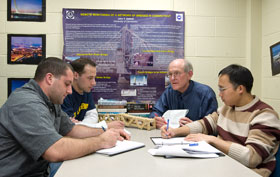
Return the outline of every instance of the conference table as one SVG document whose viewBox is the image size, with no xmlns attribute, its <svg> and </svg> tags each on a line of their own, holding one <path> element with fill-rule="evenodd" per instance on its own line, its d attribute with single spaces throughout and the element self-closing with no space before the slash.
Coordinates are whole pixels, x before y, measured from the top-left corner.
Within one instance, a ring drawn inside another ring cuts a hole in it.
<svg viewBox="0 0 280 177">
<path fill-rule="evenodd" d="M 168 158 L 153 156 L 147 152 L 149 148 L 154 148 L 154 145 L 150 139 L 150 137 L 155 137 L 160 136 L 160 130 L 142 130 L 134 128 L 126 128 L 131 134 L 131 140 L 141 142 L 145 144 L 145 147 L 113 156 L 108 156 L 94 153 L 74 160 L 65 161 L 56 173 L 55 177 L 129 177 L 172 177 L 170 176 L 179 177 L 261 177 L 256 173 L 228 156 L 206 159 L 184 158 Z"/>
</svg>

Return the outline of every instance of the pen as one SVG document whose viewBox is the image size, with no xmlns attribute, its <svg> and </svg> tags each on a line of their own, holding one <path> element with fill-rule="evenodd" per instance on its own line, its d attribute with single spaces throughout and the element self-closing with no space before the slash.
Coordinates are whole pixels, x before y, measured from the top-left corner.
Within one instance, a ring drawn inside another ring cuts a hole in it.
<svg viewBox="0 0 280 177">
<path fill-rule="evenodd" d="M 190 143 L 189 146 L 198 146 L 198 143 Z"/>
<path fill-rule="evenodd" d="M 167 131 L 169 127 L 169 118 L 167 121 L 167 125 L 166 130 Z"/>
<path fill-rule="evenodd" d="M 102 125 L 101 127 L 105 133 L 106 130 Z"/>
</svg>

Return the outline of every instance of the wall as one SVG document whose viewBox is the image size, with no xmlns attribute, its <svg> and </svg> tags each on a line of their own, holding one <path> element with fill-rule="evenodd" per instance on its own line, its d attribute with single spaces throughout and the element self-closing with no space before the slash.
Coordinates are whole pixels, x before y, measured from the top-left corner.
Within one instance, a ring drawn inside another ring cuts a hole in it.
<svg viewBox="0 0 280 177">
<path fill-rule="evenodd" d="M 270 104 L 279 114 L 280 112 L 280 96 L 279 92 L 280 88 L 280 74 L 273 76 L 272 75 L 271 71 L 270 56 L 270 52 L 269 47 L 275 43 L 280 41 L 280 21 L 275 19 L 279 19 L 280 17 L 279 10 L 280 12 L 280 1 L 278 0 L 263 0 L 262 3 L 262 81 L 263 79 L 261 91 L 262 89 L 262 99 L 266 102 Z"/>
<path fill-rule="evenodd" d="M 264 93 L 264 89 L 273 87 L 275 78 L 272 78 L 269 70 L 270 64 L 268 51 L 261 50 L 261 19 L 257 18 L 261 15 L 261 8 L 265 9 L 274 8 L 274 6 L 268 5 L 271 1 L 251 0 L 140 0 L 82 0 L 76 1 L 72 0 L 61 0 L 57 1 L 51 0 L 47 0 L 46 9 L 46 22 L 7 22 L 7 0 L 0 0 L 0 94 L 0 106 L 4 103 L 7 97 L 7 77 L 15 77 L 20 76 L 19 73 L 24 73 L 24 77 L 32 77 L 34 73 L 36 66 L 10 65 L 6 65 L 7 55 L 7 33 L 13 33 L 34 34 L 38 33 L 47 35 L 47 56 L 54 56 L 61 57 L 63 48 L 62 19 L 62 8 L 80 8 L 103 9 L 161 10 L 168 10 L 185 11 L 186 17 L 185 53 L 187 58 L 194 64 L 194 80 L 210 85 L 215 91 L 218 98 L 217 83 L 217 73 L 224 67 L 233 63 L 237 63 L 252 68 L 252 73 L 257 75 L 255 85 L 259 86 L 254 88 L 253 92 L 260 96 L 264 95 L 265 100 L 274 106 L 279 104 L 279 95 L 277 100 L 276 89 L 268 93 Z M 275 32 L 275 28 L 271 26 L 271 29 L 265 29 L 267 35 Z M 272 41 L 272 37 L 268 36 L 266 44 L 269 45 L 267 41 Z M 263 55 L 262 57 L 257 58 L 257 52 L 261 51 L 258 56 Z M 266 16 L 270 16 L 270 10 L 265 10 L 268 12 Z M 273 4 L 280 4 L 275 0 Z M 264 87 L 262 81 L 268 85 Z M 259 31 L 256 33 L 256 25 Z M 221 101 L 218 99 L 220 106 Z M 272 26 L 272 22 L 268 23 Z"/>
</svg>

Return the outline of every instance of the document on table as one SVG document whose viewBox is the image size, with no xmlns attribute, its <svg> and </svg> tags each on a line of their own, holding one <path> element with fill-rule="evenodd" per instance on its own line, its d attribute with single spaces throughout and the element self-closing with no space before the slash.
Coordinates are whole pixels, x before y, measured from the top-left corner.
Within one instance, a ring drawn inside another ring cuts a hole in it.
<svg viewBox="0 0 280 177">
<path fill-rule="evenodd" d="M 107 127 L 107 125 L 105 121 L 104 120 L 96 124 L 93 124 L 85 122 L 79 122 L 75 124 L 77 125 L 82 125 L 93 128 L 98 128 Z M 131 133 L 127 130 L 125 128 L 123 129 L 127 134 L 131 135 Z"/>
<path fill-rule="evenodd" d="M 107 125 L 105 121 L 104 120 L 98 123 L 91 123 L 80 121 L 82 122 L 74 123 L 77 125 L 83 125 L 88 127 L 95 128 L 107 127 Z"/>
<path fill-rule="evenodd" d="M 152 155 L 156 156 L 175 157 L 181 157 L 200 158 L 213 158 L 221 156 L 225 156 L 219 150 L 210 145 L 204 141 L 199 141 L 201 142 L 188 142 L 188 144 L 178 145 L 165 145 L 157 146 L 157 147 L 153 149 L 149 149 L 148 152 Z"/>
<path fill-rule="evenodd" d="M 186 117 L 187 114 L 189 110 L 187 109 L 181 109 L 179 110 L 168 110 L 161 116 L 167 121 L 169 118 L 169 126 L 172 128 L 178 128 L 180 126 L 179 121 L 181 118 Z"/>
<path fill-rule="evenodd" d="M 126 152 L 140 148 L 146 146 L 143 143 L 134 141 L 125 140 L 123 141 L 117 141 L 116 146 L 111 148 L 105 149 L 103 149 L 96 151 L 96 153 L 103 154 L 111 156 Z"/>
<path fill-rule="evenodd" d="M 213 153 L 215 154 L 219 154 L 222 152 L 220 151 L 206 142 L 204 141 L 198 141 L 200 142 L 196 142 L 196 144 L 193 144 L 191 143 L 184 147 L 183 146 L 183 150 L 189 153 L 196 154 L 209 154 Z"/>
<path fill-rule="evenodd" d="M 190 142 L 184 140 L 185 137 L 176 137 L 168 139 L 166 139 L 159 137 L 151 137 L 152 142 L 156 145 L 178 145 L 189 144 Z"/>
</svg>

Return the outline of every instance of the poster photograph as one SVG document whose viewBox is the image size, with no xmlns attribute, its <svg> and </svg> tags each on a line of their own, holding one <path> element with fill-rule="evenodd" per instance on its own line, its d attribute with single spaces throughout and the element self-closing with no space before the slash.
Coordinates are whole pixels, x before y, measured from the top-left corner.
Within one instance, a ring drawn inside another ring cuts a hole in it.
<svg viewBox="0 0 280 177">
<path fill-rule="evenodd" d="M 8 0 L 8 11 L 7 18 L 8 16 L 8 21 L 36 21 L 41 22 L 45 21 L 46 17 L 46 1 L 44 0 Z"/>
<path fill-rule="evenodd" d="M 46 55 L 46 36 L 42 34 L 35 35 L 19 34 L 8 34 L 8 54 L 7 63 L 10 64 L 38 64 Z"/>
<path fill-rule="evenodd" d="M 154 11 L 132 10 L 105 10 L 83 9 L 63 9 L 63 25 L 64 41 L 63 58 L 67 63 L 79 58 L 88 58 L 97 63 L 97 75 L 96 80 L 97 84 L 93 89 L 94 100 L 96 103 L 99 98 L 109 99 L 126 100 L 130 102 L 155 102 L 160 96 L 165 89 L 167 69 L 169 62 L 177 58 L 184 58 L 184 36 L 185 24 L 184 20 L 185 16 L 184 12 L 170 11 Z"/>
<path fill-rule="evenodd" d="M 275 44 L 270 47 L 271 60 L 271 64 L 272 74 L 273 76 L 280 73 L 280 42 L 279 42 Z"/>
</svg>

